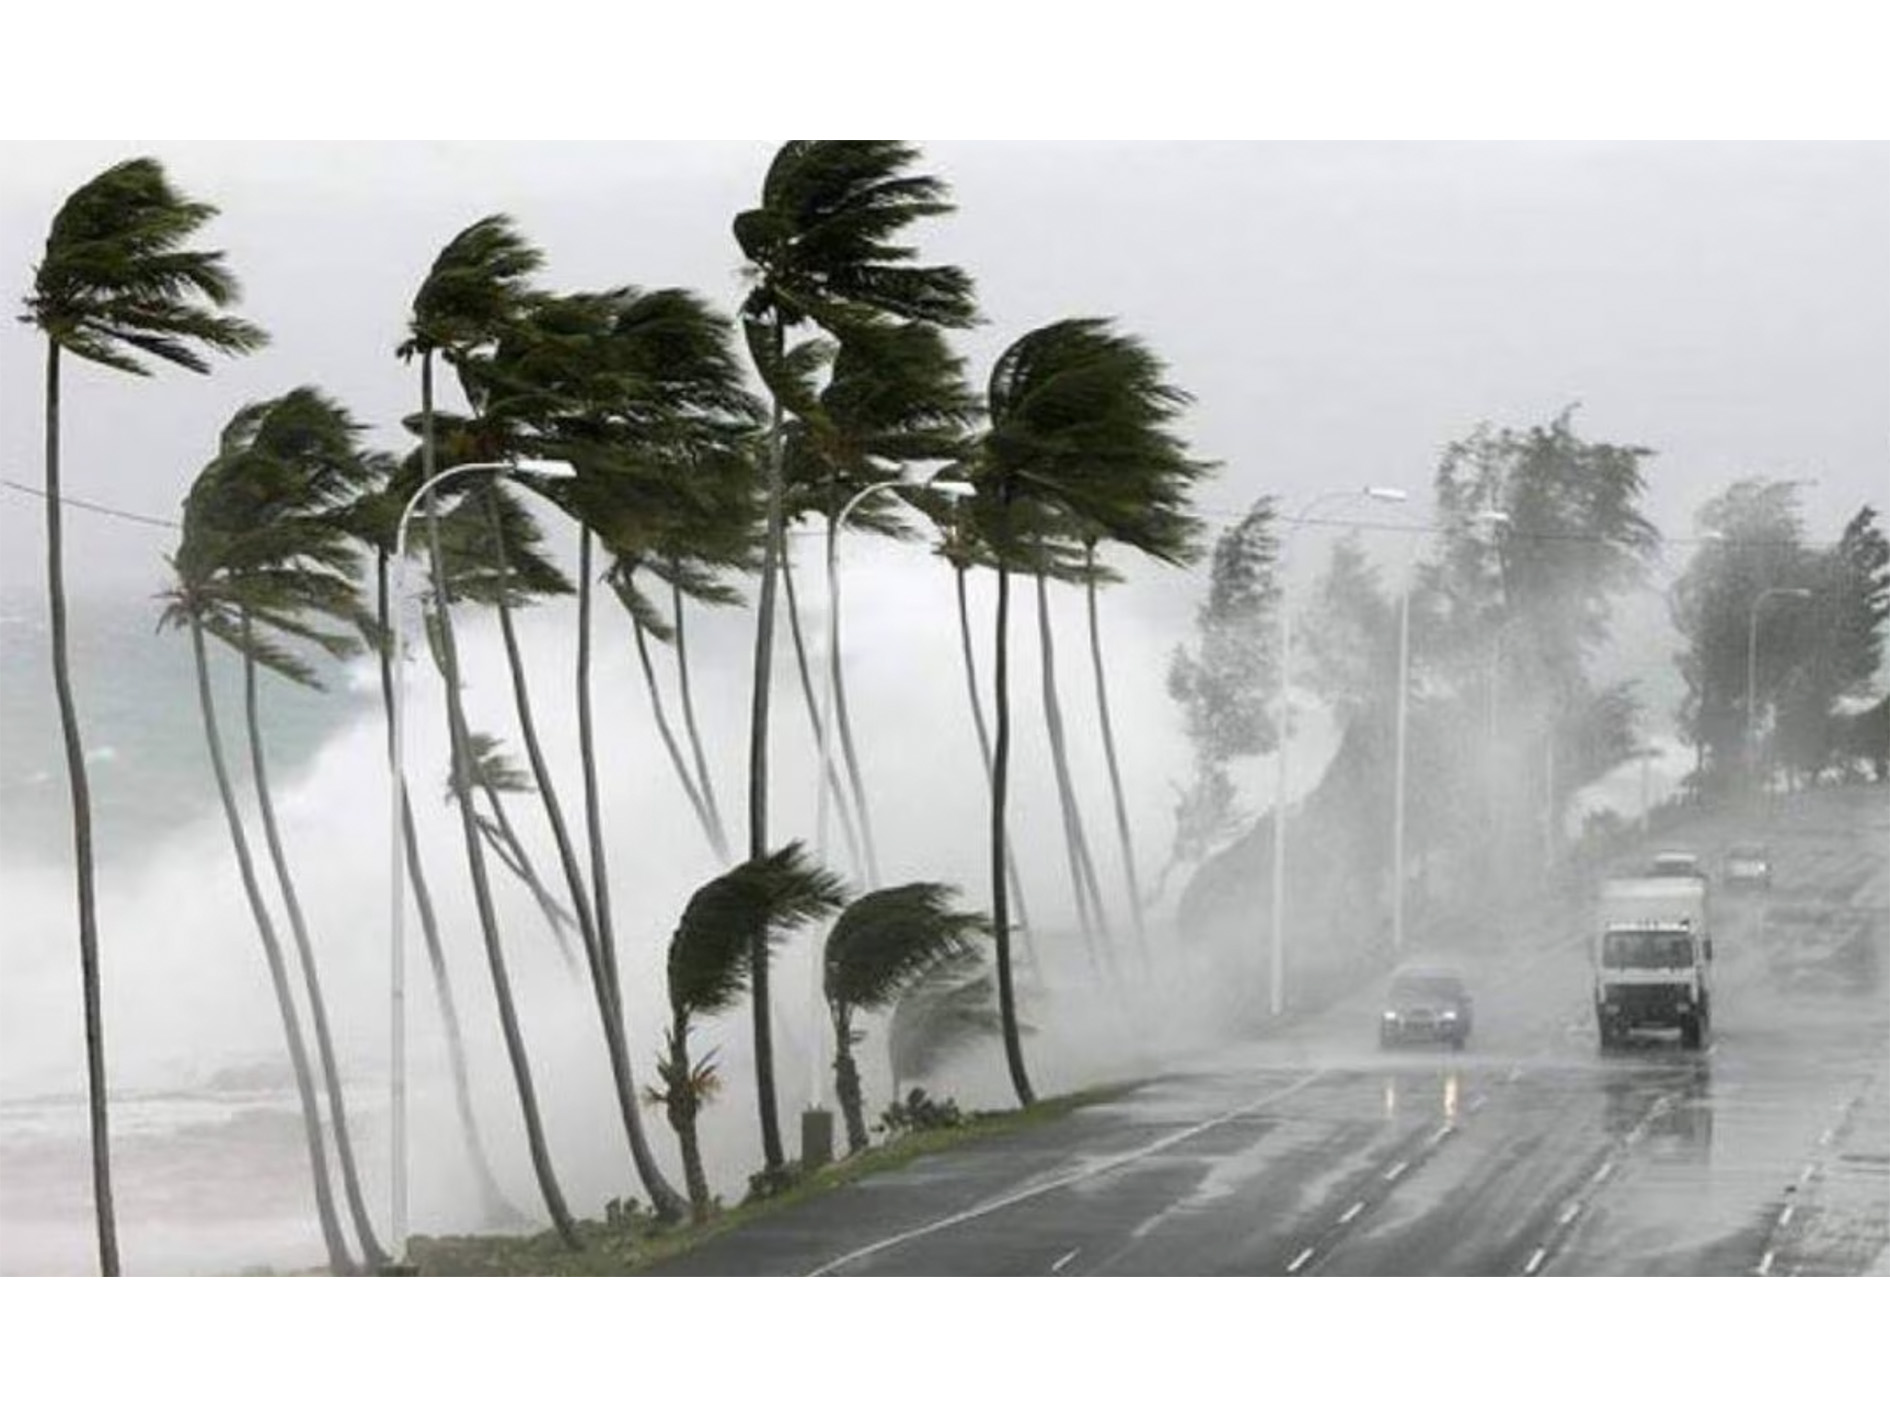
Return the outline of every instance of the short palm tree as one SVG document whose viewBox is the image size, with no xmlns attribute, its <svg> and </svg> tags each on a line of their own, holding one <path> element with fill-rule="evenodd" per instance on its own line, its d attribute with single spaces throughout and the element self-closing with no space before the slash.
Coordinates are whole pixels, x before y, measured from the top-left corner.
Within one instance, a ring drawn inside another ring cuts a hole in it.
<svg viewBox="0 0 1890 1417">
<path fill-rule="evenodd" d="M 261 328 L 220 312 L 236 302 L 239 289 L 221 254 L 186 245 L 217 209 L 183 197 L 154 158 L 136 158 L 114 165 L 73 192 L 55 215 L 22 319 L 47 337 L 45 388 L 45 472 L 48 600 L 53 674 L 71 795 L 95 1214 L 101 1272 L 114 1276 L 120 1271 L 111 1183 L 104 1038 L 89 785 L 70 672 L 64 583 L 60 425 L 60 358 L 62 353 L 140 377 L 151 372 L 141 355 L 196 372 L 208 373 L 208 353 L 243 354 L 267 342 Z"/>
<path fill-rule="evenodd" d="M 669 945 L 667 963 L 672 1020 L 657 1068 L 663 1087 L 650 1091 L 651 1100 L 665 1107 L 681 1147 L 692 1210 L 697 1222 L 707 1219 L 712 1207 L 697 1134 L 697 1115 L 720 1085 L 712 1055 L 693 1060 L 689 1046 L 693 1024 L 736 1005 L 752 979 L 752 942 L 757 936 L 772 950 L 791 932 L 831 915 L 845 900 L 839 878 L 810 862 L 797 841 L 757 861 L 746 861 L 700 887 L 691 897 Z"/>
<path fill-rule="evenodd" d="M 998 581 L 994 662 L 995 724 L 992 769 L 990 861 L 1000 1009 L 1008 1068 L 1020 1103 L 1034 1101 L 1022 1052 L 1011 960 L 1005 869 L 1010 737 L 1008 625 L 1011 568 L 1030 565 L 1043 520 L 1067 518 L 1094 525 L 1113 539 L 1160 556 L 1163 548 L 1148 533 L 1152 513 L 1181 515 L 1189 484 L 1207 468 L 1190 460 L 1170 426 L 1187 402 L 1187 395 L 1164 381 L 1162 364 L 1142 342 L 1097 319 L 1070 319 L 1032 330 L 1008 347 L 992 366 L 986 401 L 988 421 L 963 469 L 980 487 L 975 509 L 981 538 L 994 557 Z"/>
<path fill-rule="evenodd" d="M 978 959 L 980 940 L 989 935 L 990 921 L 980 914 L 949 909 L 956 888 L 936 882 L 914 882 L 866 893 L 844 909 L 829 932 L 824 950 L 823 985 L 835 1032 L 835 1087 L 845 1120 L 849 1149 L 856 1152 L 869 1145 L 860 1074 L 852 1049 L 861 1037 L 855 1026 L 859 1015 L 893 1006 L 909 988 L 941 967 Z"/>
<path fill-rule="evenodd" d="M 768 854 L 768 728 L 777 573 L 785 552 L 785 420 L 789 413 L 806 413 L 812 389 L 787 342 L 790 330 L 811 323 L 831 334 L 885 319 L 961 328 L 976 319 L 971 280 L 955 266 L 920 266 L 899 239 L 914 222 L 951 211 L 946 183 L 911 169 L 920 154 L 909 145 L 887 140 L 834 141 L 794 140 L 779 148 L 763 181 L 760 204 L 736 216 L 733 231 L 752 272 L 752 285 L 741 311 L 743 334 L 771 401 L 766 461 L 767 502 L 753 672 L 749 764 L 749 857 L 759 860 Z M 775 1095 L 766 942 L 758 938 L 753 947 L 753 998 L 758 1106 L 766 1166 L 778 1174 L 785 1166 Z"/>
</svg>

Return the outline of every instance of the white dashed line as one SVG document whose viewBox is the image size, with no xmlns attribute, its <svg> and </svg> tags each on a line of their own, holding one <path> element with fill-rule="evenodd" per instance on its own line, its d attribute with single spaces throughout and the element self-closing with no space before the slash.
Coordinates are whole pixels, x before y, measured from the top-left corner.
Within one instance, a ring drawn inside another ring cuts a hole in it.
<svg viewBox="0 0 1890 1417">
<path fill-rule="evenodd" d="M 1300 1253 L 1291 1263 L 1288 1267 L 1288 1274 L 1295 1273 L 1314 1255 L 1314 1249 L 1310 1247 Z"/>
<path fill-rule="evenodd" d="M 1347 1224 L 1358 1215 L 1364 1207 L 1364 1203 L 1362 1201 L 1353 1203 L 1339 1218 L 1338 1224 Z"/>
<path fill-rule="evenodd" d="M 1795 1206 L 1787 1204 L 1782 1211 L 1777 1222 L 1777 1229 L 1781 1230 L 1788 1226 L 1795 1213 Z"/>
<path fill-rule="evenodd" d="M 1580 1213 L 1581 1204 L 1578 1200 L 1569 1203 L 1564 1209 L 1558 1219 L 1558 1225 L 1566 1226 Z"/>
<path fill-rule="evenodd" d="M 1469 1101 L 1468 1110 L 1473 1113 L 1481 1110 L 1487 1102 L 1487 1097 L 1481 1095 Z"/>
<path fill-rule="evenodd" d="M 1816 1167 L 1815 1163 L 1808 1163 L 1802 1170 L 1798 1183 L 1802 1186 L 1809 1183 L 1816 1171 Z"/>
<path fill-rule="evenodd" d="M 1757 1271 L 1760 1276 L 1769 1275 L 1775 1257 L 1773 1251 L 1769 1250 L 1764 1254 Z"/>
<path fill-rule="evenodd" d="M 1525 1267 L 1525 1274 L 1534 1275 L 1546 1257 L 1546 1248 L 1538 1248 L 1531 1256 Z"/>
<path fill-rule="evenodd" d="M 1431 1145 L 1436 1145 L 1440 1143 L 1450 1135 L 1454 1129 L 1454 1124 L 1446 1123 L 1439 1128 L 1430 1138 Z"/>
<path fill-rule="evenodd" d="M 1080 1249 L 1073 1249 L 1055 1261 L 1051 1267 L 1051 1273 L 1059 1272 L 1080 1253 Z"/>
<path fill-rule="evenodd" d="M 1396 1181 L 1408 1168 L 1409 1162 L 1400 1161 L 1388 1169 L 1384 1174 L 1384 1179 L 1388 1181 Z"/>
<path fill-rule="evenodd" d="M 1819 1145 L 1822 1147 L 1829 1147 L 1835 1138 L 1835 1129 L 1829 1129 L 1824 1132 L 1820 1138 Z"/>
<path fill-rule="evenodd" d="M 1610 1160 L 1603 1163 L 1595 1174 L 1594 1180 L 1598 1183 L 1604 1181 L 1612 1172 L 1615 1163 Z"/>
</svg>

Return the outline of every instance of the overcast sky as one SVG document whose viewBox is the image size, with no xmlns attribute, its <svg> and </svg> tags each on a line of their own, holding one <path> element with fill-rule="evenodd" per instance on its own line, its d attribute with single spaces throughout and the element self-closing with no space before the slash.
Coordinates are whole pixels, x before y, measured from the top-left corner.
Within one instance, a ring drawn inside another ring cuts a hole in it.
<svg viewBox="0 0 1890 1417">
<path fill-rule="evenodd" d="M 1068 315 L 1110 315 L 1150 341 L 1197 403 L 1186 425 L 1198 454 L 1224 465 L 1201 497 L 1211 515 L 1235 515 L 1262 491 L 1293 498 L 1367 482 L 1405 485 L 1422 501 L 1441 446 L 1484 420 L 1524 427 L 1579 401 L 1579 432 L 1652 446 L 1650 510 L 1666 532 L 1683 535 L 1699 501 L 1738 475 L 1818 478 L 1805 500 L 1813 536 L 1829 536 L 1861 501 L 1883 502 L 1890 465 L 1890 144 L 919 142 L 926 167 L 950 182 L 960 209 L 918 233 L 925 259 L 958 262 L 974 275 L 987 323 L 960 341 L 980 382 L 997 350 L 1029 328 Z M 225 251 L 245 290 L 240 311 L 271 331 L 270 348 L 198 376 L 170 370 L 145 381 L 65 361 L 65 475 L 70 494 L 170 517 L 237 406 L 312 381 L 344 400 L 390 449 L 403 445 L 396 419 L 418 405 L 415 373 L 393 357 L 413 291 L 440 247 L 473 219 L 506 211 L 547 254 L 546 283 L 565 289 L 620 283 L 691 286 L 731 309 L 742 288 L 730 217 L 755 199 L 774 142 L 743 143 L 10 143 L 0 175 L 0 265 L 16 312 L 60 201 L 110 162 L 147 151 L 161 158 L 182 190 L 222 209 L 201 240 Z M 34 485 L 41 481 L 43 343 L 28 326 L 0 325 L 0 476 Z M 74 514 L 74 583 L 153 585 L 168 538 L 147 529 Z M 39 507 L 11 490 L 0 496 L 0 579 L 14 587 L 42 576 Z"/>
</svg>

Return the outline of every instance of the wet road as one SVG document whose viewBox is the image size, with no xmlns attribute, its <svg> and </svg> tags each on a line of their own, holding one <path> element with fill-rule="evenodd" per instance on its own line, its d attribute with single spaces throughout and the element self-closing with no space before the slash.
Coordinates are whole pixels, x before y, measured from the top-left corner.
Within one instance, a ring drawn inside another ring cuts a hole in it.
<svg viewBox="0 0 1890 1417">
<path fill-rule="evenodd" d="M 1714 1036 L 1700 1055 L 1658 1036 L 1600 1055 L 1586 994 L 1585 919 L 1550 914 L 1518 925 L 1507 951 L 1470 967 L 1479 1031 L 1464 1052 L 1377 1049 L 1378 990 L 1367 990 L 1277 1036 L 1225 1051 L 1042 1129 L 922 1161 L 739 1231 L 686 1257 L 671 1272 L 966 1275 L 1836 1275 L 1883 1271 L 1890 1223 L 1890 794 L 1857 790 L 1790 803 L 1765 829 L 1778 884 L 1770 894 L 1717 901 Z M 1707 853 L 1754 830 L 1731 823 L 1672 842 Z"/>
</svg>

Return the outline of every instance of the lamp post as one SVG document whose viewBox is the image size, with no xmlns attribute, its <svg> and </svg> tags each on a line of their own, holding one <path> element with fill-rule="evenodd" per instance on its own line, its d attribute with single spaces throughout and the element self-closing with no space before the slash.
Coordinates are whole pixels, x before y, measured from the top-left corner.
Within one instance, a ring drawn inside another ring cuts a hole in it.
<svg viewBox="0 0 1890 1417">
<path fill-rule="evenodd" d="M 524 459 L 463 463 L 444 469 L 426 480 L 408 499 L 398 520 L 394 545 L 394 583 L 390 646 L 394 675 L 390 776 L 390 877 L 390 1131 L 390 1242 L 395 1259 L 404 1257 L 407 1232 L 408 1188 L 408 1137 L 404 920 L 406 883 L 403 845 L 405 680 L 402 625 L 405 600 L 405 548 L 408 525 L 419 504 L 447 479 L 474 472 L 529 473 L 548 478 L 570 478 L 576 471 L 567 461 Z M 443 607 L 445 592 L 439 588 Z"/>
<path fill-rule="evenodd" d="M 1277 734 L 1271 902 L 1271 951 L 1269 975 L 1270 1015 L 1277 1017 L 1283 1010 L 1285 941 L 1284 935 L 1285 844 L 1288 746 L 1290 739 L 1286 717 L 1290 683 L 1292 642 L 1291 589 L 1288 560 L 1293 535 L 1322 503 L 1339 499 L 1361 497 L 1390 502 L 1404 502 L 1408 496 L 1401 488 L 1367 487 L 1322 493 L 1307 501 L 1289 521 L 1281 545 L 1280 610 L 1280 678 L 1276 695 L 1275 724 Z"/>
<path fill-rule="evenodd" d="M 1755 716 L 1756 700 L 1756 653 L 1757 631 L 1761 607 L 1768 598 L 1807 600 L 1812 596 L 1808 589 L 1792 587 L 1770 587 L 1763 590 L 1755 597 L 1749 613 L 1746 696 L 1745 705 L 1745 743 L 1748 780 L 1756 786 L 1758 763 Z"/>
<path fill-rule="evenodd" d="M 817 733 L 819 761 L 817 795 L 816 854 L 824 862 L 827 852 L 829 783 L 835 686 L 838 674 L 839 600 L 838 559 L 840 537 L 851 514 L 868 498 L 883 491 L 925 488 L 955 499 L 974 494 L 975 488 L 969 482 L 939 479 L 914 484 L 895 478 L 871 483 L 850 497 L 829 526 L 826 551 L 827 614 L 825 618 L 824 677 Z M 832 1114 L 824 1105 L 824 1041 L 826 1017 L 821 958 L 816 950 L 810 969 L 809 1103 L 802 1120 L 802 1157 L 804 1166 L 826 1163 L 832 1151 Z"/>
</svg>

